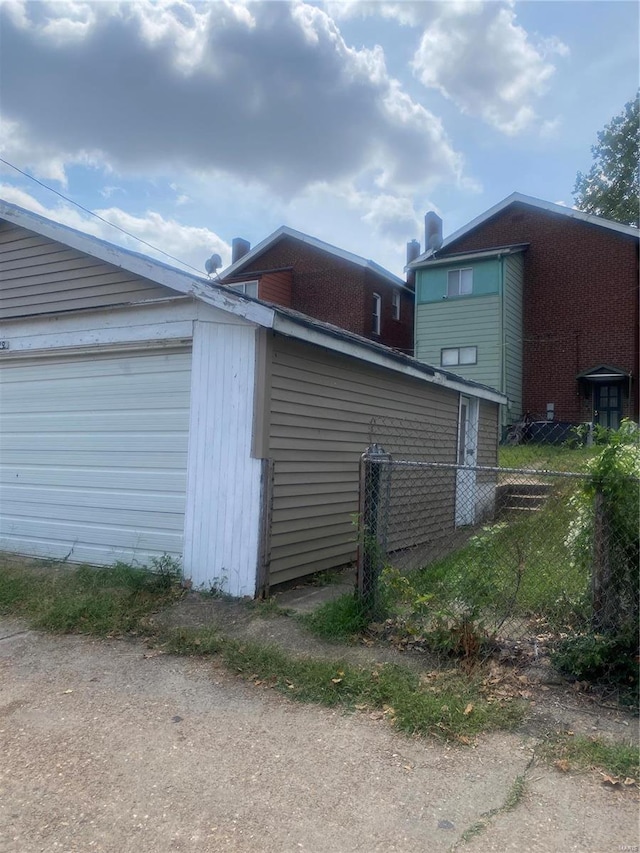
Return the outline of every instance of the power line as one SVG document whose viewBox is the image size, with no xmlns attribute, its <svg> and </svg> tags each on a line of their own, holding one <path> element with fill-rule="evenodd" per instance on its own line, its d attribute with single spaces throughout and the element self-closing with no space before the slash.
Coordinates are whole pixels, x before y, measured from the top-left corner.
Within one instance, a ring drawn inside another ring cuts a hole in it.
<svg viewBox="0 0 640 853">
<path fill-rule="evenodd" d="M 19 173 L 37 184 L 43 188 L 53 193 L 69 203 L 74 205 L 84 212 L 94 217 L 131 238 L 159 253 L 197 272 L 200 277 L 203 277 L 201 270 L 161 249 L 108 220 L 39 180 L 11 163 L 0 157 L 0 162 L 12 168 Z"/>
</svg>

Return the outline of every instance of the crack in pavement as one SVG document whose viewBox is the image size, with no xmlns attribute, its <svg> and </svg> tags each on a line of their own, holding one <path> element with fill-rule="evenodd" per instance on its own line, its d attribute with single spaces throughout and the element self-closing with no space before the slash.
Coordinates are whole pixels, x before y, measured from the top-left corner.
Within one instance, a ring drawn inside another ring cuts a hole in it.
<svg viewBox="0 0 640 853">
<path fill-rule="evenodd" d="M 453 853 L 458 850 L 470 840 L 488 829 L 493 819 L 499 815 L 514 811 L 521 802 L 525 789 L 528 774 L 536 761 L 536 754 L 534 749 L 532 756 L 522 772 L 516 776 L 502 805 L 496 807 L 480 815 L 479 819 L 472 824 L 462 833 L 460 837 L 449 849 L 449 853 Z"/>
</svg>

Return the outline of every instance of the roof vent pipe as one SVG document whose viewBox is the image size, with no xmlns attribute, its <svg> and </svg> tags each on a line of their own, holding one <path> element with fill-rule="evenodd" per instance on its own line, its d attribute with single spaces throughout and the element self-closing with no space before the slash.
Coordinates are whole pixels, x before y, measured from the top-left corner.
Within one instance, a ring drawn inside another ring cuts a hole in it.
<svg viewBox="0 0 640 853">
<path fill-rule="evenodd" d="M 425 234 L 426 250 L 430 250 L 435 251 L 440 248 L 443 242 L 443 220 L 433 211 L 429 211 L 425 216 Z"/>
<path fill-rule="evenodd" d="M 245 239 L 240 237 L 237 237 L 232 239 L 232 258 L 231 260 L 232 264 L 238 261 L 250 251 L 251 247 L 250 242 Z"/>
</svg>

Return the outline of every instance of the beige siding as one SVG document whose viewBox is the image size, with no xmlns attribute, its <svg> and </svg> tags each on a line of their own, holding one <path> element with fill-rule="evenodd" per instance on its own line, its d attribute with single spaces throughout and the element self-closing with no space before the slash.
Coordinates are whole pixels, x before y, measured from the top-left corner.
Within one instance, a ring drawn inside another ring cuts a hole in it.
<svg viewBox="0 0 640 853">
<path fill-rule="evenodd" d="M 352 561 L 356 553 L 356 531 L 352 519 L 358 508 L 359 459 L 366 446 L 376 441 L 397 458 L 418 458 L 451 462 L 455 461 L 458 393 L 330 353 L 324 349 L 275 336 L 272 351 L 269 453 L 274 462 L 273 503 L 271 538 L 271 585 Z M 412 520 L 430 521 L 453 512 L 453 480 L 436 495 L 432 489 L 415 492 L 406 474 L 397 473 L 392 484 L 394 515 L 390 520 L 391 548 L 395 531 L 415 527 Z"/>
<path fill-rule="evenodd" d="M 498 458 L 498 405 L 484 400 L 480 400 L 479 406 L 478 429 L 478 465 L 483 466 L 496 466 Z"/>
<path fill-rule="evenodd" d="M 174 291 L 146 280 L 20 227 L 0 221 L 0 319 L 111 305 L 175 295 Z"/>
</svg>

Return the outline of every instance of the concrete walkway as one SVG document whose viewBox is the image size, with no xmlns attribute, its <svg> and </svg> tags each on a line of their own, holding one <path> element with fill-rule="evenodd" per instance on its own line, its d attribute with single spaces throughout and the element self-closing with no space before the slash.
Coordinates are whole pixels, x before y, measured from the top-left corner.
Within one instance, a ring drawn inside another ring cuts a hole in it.
<svg viewBox="0 0 640 853">
<path fill-rule="evenodd" d="M 481 738 L 474 749 L 398 736 L 379 715 L 348 714 L 292 703 L 272 691 L 243 683 L 211 661 L 176 658 L 152 651 L 139 641 L 100 641 L 82 637 L 54 637 L 27 631 L 21 623 L 3 618 L 0 631 L 0 853 L 90 853 L 163 853 L 171 851 L 204 851 L 349 853 L 353 851 L 520 851 L 596 853 L 634 848 L 638 842 L 636 793 L 608 789 L 591 776 L 568 776 L 532 763 L 532 740 L 522 735 L 494 735 Z M 520 799 L 511 811 L 501 810 L 511 799 L 519 776 L 526 778 Z"/>
</svg>

